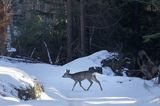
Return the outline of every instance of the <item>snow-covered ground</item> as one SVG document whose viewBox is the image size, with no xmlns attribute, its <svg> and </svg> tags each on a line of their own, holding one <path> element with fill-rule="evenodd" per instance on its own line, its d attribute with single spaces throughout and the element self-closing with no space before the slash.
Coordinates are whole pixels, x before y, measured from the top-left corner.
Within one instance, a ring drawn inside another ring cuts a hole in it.
<svg viewBox="0 0 160 106">
<path fill-rule="evenodd" d="M 20 63 L 16 62 L 14 63 L 1 58 L 0 63 L 0 80 L 3 84 L 5 78 L 8 82 L 13 81 L 10 78 L 23 80 L 31 84 L 31 78 L 36 79 L 44 86 L 45 92 L 39 100 L 22 101 L 17 98 L 13 96 L 4 97 L 0 95 L 0 106 L 106 106 L 111 105 L 127 106 L 131 105 L 138 106 L 156 106 L 160 105 L 160 85 L 155 84 L 153 80 L 149 81 L 145 81 L 141 79 L 137 78 L 122 77 L 114 76 L 110 68 L 106 68 L 102 69 L 105 75 L 96 74 L 97 78 L 102 84 L 103 91 L 101 91 L 97 83 L 93 83 L 89 91 L 85 91 L 77 84 L 73 92 L 72 89 L 74 81 L 68 78 L 62 78 L 62 75 L 65 73 L 66 69 L 70 69 L 72 74 L 73 73 L 81 71 L 86 71 L 89 67 L 96 66 L 101 66 L 101 60 L 107 58 L 111 58 L 116 53 L 110 53 L 105 50 L 98 52 L 88 56 L 77 59 L 69 63 L 62 66 L 51 65 L 47 64 L 36 63 Z M 81 83 L 86 89 L 89 85 L 89 82 L 85 80 Z M 9 77 L 4 76 L 6 73 Z M 19 77 L 20 75 L 25 77 Z M 21 80 L 16 80 L 19 81 Z"/>
</svg>

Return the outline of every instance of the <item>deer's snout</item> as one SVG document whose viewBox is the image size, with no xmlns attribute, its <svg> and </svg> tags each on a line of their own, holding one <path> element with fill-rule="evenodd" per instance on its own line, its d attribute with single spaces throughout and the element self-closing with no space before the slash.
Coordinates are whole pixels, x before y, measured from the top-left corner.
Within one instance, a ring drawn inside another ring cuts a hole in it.
<svg viewBox="0 0 160 106">
<path fill-rule="evenodd" d="M 64 78 L 66 76 L 63 75 L 62 77 Z"/>
<path fill-rule="evenodd" d="M 66 78 L 67 78 L 67 75 L 65 74 L 61 77 Z"/>
</svg>

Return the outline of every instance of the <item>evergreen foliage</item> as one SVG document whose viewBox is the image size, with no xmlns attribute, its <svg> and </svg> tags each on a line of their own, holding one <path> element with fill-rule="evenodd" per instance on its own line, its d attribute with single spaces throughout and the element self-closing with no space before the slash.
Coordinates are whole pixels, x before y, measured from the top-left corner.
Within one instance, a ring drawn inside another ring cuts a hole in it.
<svg viewBox="0 0 160 106">
<path fill-rule="evenodd" d="M 85 49 L 84 50 L 87 55 L 96 51 L 104 49 L 111 51 L 121 52 L 120 53 L 126 56 L 135 57 L 135 55 L 139 50 L 144 49 L 153 59 L 159 60 L 160 50 L 159 34 L 160 30 L 160 13 L 160 0 L 85 0 L 83 6 L 84 4 L 84 22 L 85 24 L 84 29 L 84 33 L 85 37 L 84 42 Z M 15 17 L 21 17 L 21 21 L 17 21 L 13 24 L 18 28 L 16 32 L 19 33 L 14 38 L 13 46 L 17 48 L 16 55 L 22 55 L 29 57 L 35 47 L 36 49 L 33 55 L 33 58 L 38 58 L 42 61 L 48 62 L 47 52 L 44 47 L 43 40 L 47 43 L 52 59 L 58 63 L 62 64 L 67 62 L 67 31 L 67 27 L 68 23 L 67 18 L 68 13 L 67 10 L 67 0 L 44 0 L 34 1 L 26 0 L 29 2 L 20 2 L 21 7 L 19 10 L 23 11 L 20 16 Z M 71 24 L 72 28 L 71 37 L 71 55 L 73 60 L 81 55 L 81 42 L 80 18 L 81 14 L 80 7 L 80 0 L 71 0 L 71 8 L 72 6 L 71 15 Z M 23 9 L 24 4 L 28 9 Z"/>
</svg>

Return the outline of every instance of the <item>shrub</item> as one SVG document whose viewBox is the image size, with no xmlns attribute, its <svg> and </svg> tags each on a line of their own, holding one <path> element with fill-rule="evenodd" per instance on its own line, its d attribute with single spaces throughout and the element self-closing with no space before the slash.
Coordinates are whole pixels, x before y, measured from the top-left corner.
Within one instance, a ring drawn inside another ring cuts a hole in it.
<svg viewBox="0 0 160 106">
<path fill-rule="evenodd" d="M 44 90 L 42 85 L 36 82 L 34 86 L 30 86 L 25 88 L 21 87 L 19 88 L 15 88 L 15 89 L 17 92 L 18 99 L 19 98 L 22 100 L 31 100 L 40 98 L 41 94 Z"/>
</svg>

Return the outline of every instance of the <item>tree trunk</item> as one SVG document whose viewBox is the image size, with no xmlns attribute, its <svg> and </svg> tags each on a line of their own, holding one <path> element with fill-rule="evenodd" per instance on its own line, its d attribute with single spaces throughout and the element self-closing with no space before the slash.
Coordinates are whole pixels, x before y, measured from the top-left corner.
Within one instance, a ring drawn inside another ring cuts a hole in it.
<svg viewBox="0 0 160 106">
<path fill-rule="evenodd" d="M 71 53 L 72 55 L 72 43 L 71 45 L 72 39 L 72 10 L 71 12 L 72 8 L 71 9 L 72 4 L 71 6 L 72 2 L 71 0 L 67 0 L 67 61 L 71 61 L 72 57 Z"/>
<path fill-rule="evenodd" d="M 10 2 L 3 1 L 1 0 L 0 3 L 0 55 L 5 55 L 6 53 L 6 42 L 7 34 L 6 30 L 10 20 L 10 17 L 8 13 L 9 13 L 10 7 L 10 3 L 9 5 Z"/>
<path fill-rule="evenodd" d="M 84 31 L 85 33 L 84 28 L 84 0 L 80 0 L 80 28 L 81 36 L 80 34 L 81 38 L 81 55 L 84 56 L 85 54 L 85 35 Z"/>
</svg>

